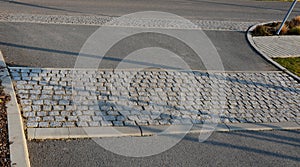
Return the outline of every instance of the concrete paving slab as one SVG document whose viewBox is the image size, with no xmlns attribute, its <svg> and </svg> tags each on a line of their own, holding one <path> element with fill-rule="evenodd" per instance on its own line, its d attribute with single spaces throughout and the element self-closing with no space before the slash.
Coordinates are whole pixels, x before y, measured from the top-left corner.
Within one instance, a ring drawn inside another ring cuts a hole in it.
<svg viewBox="0 0 300 167">
<path fill-rule="evenodd" d="M 29 135 L 28 137 L 29 141 L 31 139 L 54 139 L 69 138 L 69 129 L 67 128 L 49 128 L 45 129 L 41 128 L 36 128 L 35 131 L 35 136 L 33 138 L 29 138 Z"/>
<path fill-rule="evenodd" d="M 114 137 L 135 136 L 141 136 L 141 132 L 139 127 L 135 126 L 129 126 L 127 127 L 88 127 L 82 128 L 84 127 L 78 128 L 28 128 L 27 132 L 28 140 L 39 139 L 60 139 L 79 138 L 85 138 L 106 137 Z"/>
<path fill-rule="evenodd" d="M 85 136 L 90 138 L 101 137 L 115 137 L 134 136 L 141 136 L 141 133 L 139 128 L 137 127 L 133 127 L 127 126 L 129 127 L 95 127 L 79 128 L 82 134 L 83 132 Z M 70 130 L 70 137 L 71 137 L 73 132 L 77 130 L 73 128 L 71 128 Z M 74 130 L 71 131 L 71 129 L 72 129 Z"/>
</svg>

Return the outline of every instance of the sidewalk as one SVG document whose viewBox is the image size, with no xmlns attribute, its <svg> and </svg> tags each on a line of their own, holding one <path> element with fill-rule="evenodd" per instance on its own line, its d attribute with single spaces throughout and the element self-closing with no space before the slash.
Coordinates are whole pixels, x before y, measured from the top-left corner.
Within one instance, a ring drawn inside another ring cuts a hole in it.
<svg viewBox="0 0 300 167">
<path fill-rule="evenodd" d="M 272 58 L 276 58 L 281 57 L 281 58 L 288 57 L 300 57 L 300 47 L 299 49 L 300 43 L 300 36 L 269 36 L 267 37 L 253 37 L 253 40 L 255 44 L 261 52 Z"/>
</svg>

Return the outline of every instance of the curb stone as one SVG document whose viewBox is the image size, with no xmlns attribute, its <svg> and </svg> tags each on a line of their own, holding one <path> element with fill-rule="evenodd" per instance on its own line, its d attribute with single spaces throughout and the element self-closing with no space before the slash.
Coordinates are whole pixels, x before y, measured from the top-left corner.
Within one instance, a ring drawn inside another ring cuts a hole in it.
<svg viewBox="0 0 300 167">
<path fill-rule="evenodd" d="M 257 26 L 266 24 L 270 23 L 274 23 L 272 22 L 265 22 L 267 23 L 262 23 L 251 26 L 247 31 L 247 32 L 246 36 L 248 41 L 253 48 L 266 60 L 268 61 L 280 70 L 286 73 L 292 77 L 299 82 L 300 82 L 300 77 L 299 77 L 288 70 L 284 67 L 280 65 L 280 64 L 276 62 L 271 58 L 265 54 L 261 51 L 260 50 L 255 44 L 252 37 L 251 33 Z"/>
<path fill-rule="evenodd" d="M 135 126 L 131 126 L 133 127 L 96 127 L 74 128 L 28 128 L 27 132 L 28 140 L 39 139 L 60 139 L 79 138 L 85 138 L 106 137 L 116 137 L 137 136 L 141 136 L 141 133 L 139 127 Z"/>
<path fill-rule="evenodd" d="M 11 164 L 13 167 L 17 167 L 22 166 L 30 167 L 29 155 L 28 152 L 27 143 L 25 137 L 23 123 L 17 101 L 16 96 L 9 73 L 2 54 L 0 50 L 0 67 L 4 67 L 2 72 L 3 74 L 3 78 L 1 78 L 3 87 L 5 92 L 10 95 L 11 99 L 6 105 L 7 109 L 8 129 L 10 146 L 10 154 Z"/>
<path fill-rule="evenodd" d="M 300 130 L 300 125 L 295 122 L 281 122 L 277 123 L 247 123 L 233 124 L 235 123 L 218 124 L 215 128 L 215 125 L 205 124 L 206 125 L 200 124 L 193 125 L 189 131 L 183 130 L 182 125 L 172 125 L 172 130 L 164 131 L 171 126 L 143 126 L 121 127 L 97 127 L 75 128 L 28 128 L 27 132 L 28 140 L 32 140 L 34 139 L 38 140 L 53 139 L 61 139 L 84 138 L 94 138 L 101 137 L 99 138 L 110 137 L 137 137 L 154 136 L 162 134 L 166 135 L 171 134 L 176 134 L 199 133 L 205 133 L 213 131 L 218 132 L 223 132 L 246 131 L 255 131 L 278 130 Z"/>
</svg>

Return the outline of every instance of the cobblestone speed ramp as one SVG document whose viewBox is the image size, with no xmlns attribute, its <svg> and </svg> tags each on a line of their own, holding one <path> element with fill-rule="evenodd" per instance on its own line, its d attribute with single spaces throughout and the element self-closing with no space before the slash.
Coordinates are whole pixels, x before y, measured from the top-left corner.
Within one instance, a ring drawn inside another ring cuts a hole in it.
<svg viewBox="0 0 300 167">
<path fill-rule="evenodd" d="M 205 120 L 210 119 L 210 112 L 219 109 L 219 123 L 263 123 L 294 122 L 300 119 L 300 84 L 283 72 L 242 72 L 221 73 L 215 72 L 210 75 L 206 72 L 196 71 L 189 72 L 181 71 L 168 72 L 164 71 L 137 71 L 125 70 L 121 71 L 105 70 L 94 71 L 88 70 L 25 68 L 10 68 L 16 91 L 27 128 L 51 128 L 94 127 L 111 127 L 157 125 L 192 124 L 202 124 Z M 73 99 L 72 84 L 72 77 L 74 73 L 78 75 L 84 75 L 87 80 L 77 80 L 75 85 L 81 85 L 74 90 L 77 99 Z M 213 79 L 215 83 L 222 81 L 218 88 L 212 88 L 208 81 Z M 220 101 L 209 100 L 212 95 L 218 97 L 218 93 L 225 97 L 219 97 Z M 130 87 L 125 86 L 126 81 L 130 83 Z M 126 80 L 130 76 L 134 76 L 130 81 Z M 217 89 L 222 89 L 225 93 L 220 93 Z"/>
</svg>

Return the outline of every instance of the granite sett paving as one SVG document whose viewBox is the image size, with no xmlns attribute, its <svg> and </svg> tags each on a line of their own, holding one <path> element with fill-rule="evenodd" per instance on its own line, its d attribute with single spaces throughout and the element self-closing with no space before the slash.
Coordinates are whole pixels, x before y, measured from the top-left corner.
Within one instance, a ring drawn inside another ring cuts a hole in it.
<svg viewBox="0 0 300 167">
<path fill-rule="evenodd" d="M 194 71 L 167 71 L 149 70 L 145 71 L 127 70 L 84 70 L 62 69 L 21 68 L 15 67 L 9 70 L 12 77 L 24 120 L 27 128 L 91 127 L 116 126 L 136 126 L 187 124 L 201 124 L 216 117 L 219 123 L 270 123 L 296 121 L 300 119 L 300 84 L 288 75 L 282 72 L 216 72 Z"/>
<path fill-rule="evenodd" d="M 165 28 L 168 29 L 194 29 L 232 31 L 247 31 L 248 27 L 258 22 L 248 22 L 230 21 L 208 20 L 189 20 L 192 22 L 190 23 L 185 20 L 180 19 L 164 18 L 157 18 L 153 17 L 149 18 L 142 18 L 144 17 L 134 18 L 134 17 L 118 19 L 120 17 L 100 16 L 84 16 L 50 15 L 28 14 L 16 14 L 0 13 L 0 22 L 22 22 L 31 23 L 54 24 L 60 24 L 83 25 L 108 26 L 129 27 Z"/>
</svg>

